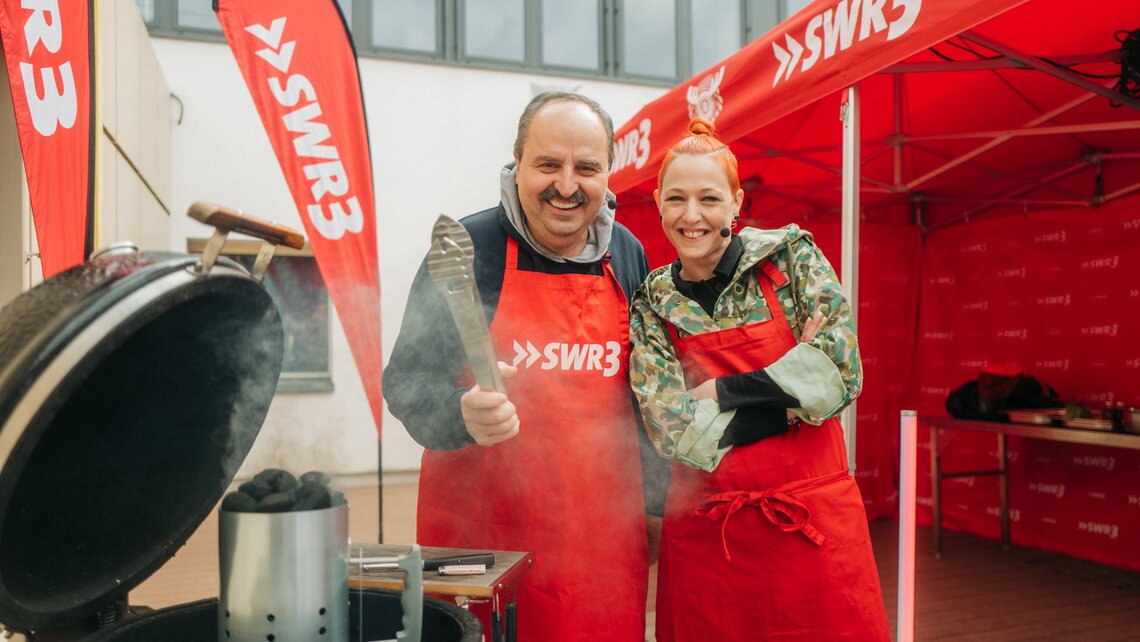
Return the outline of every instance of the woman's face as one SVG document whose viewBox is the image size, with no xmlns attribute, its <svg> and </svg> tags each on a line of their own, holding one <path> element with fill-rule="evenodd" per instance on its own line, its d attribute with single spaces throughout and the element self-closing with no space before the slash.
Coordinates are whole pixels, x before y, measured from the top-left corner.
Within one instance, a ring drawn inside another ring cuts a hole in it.
<svg viewBox="0 0 1140 642">
<path fill-rule="evenodd" d="M 730 241 L 730 237 L 721 237 L 720 229 L 732 226 L 734 216 L 738 213 L 743 197 L 743 190 L 733 193 L 723 168 L 711 155 L 677 155 L 664 175 L 660 189 L 653 193 L 661 213 L 664 232 L 677 251 L 682 264 L 682 277 L 691 280 L 701 280 L 709 278 Z"/>
</svg>

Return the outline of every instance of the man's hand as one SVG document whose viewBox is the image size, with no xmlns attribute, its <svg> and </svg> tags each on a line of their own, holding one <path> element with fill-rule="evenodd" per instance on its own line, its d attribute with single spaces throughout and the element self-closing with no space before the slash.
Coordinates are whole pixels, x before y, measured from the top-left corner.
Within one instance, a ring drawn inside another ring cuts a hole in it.
<svg viewBox="0 0 1140 642">
<path fill-rule="evenodd" d="M 462 415 L 468 432 L 479 446 L 490 446 L 505 441 L 517 435 L 519 431 L 519 421 L 515 407 L 505 394 L 494 391 L 483 390 L 476 385 L 461 396 L 460 401 Z M 499 369 L 505 380 L 516 374 L 517 368 L 498 361 Z"/>
</svg>

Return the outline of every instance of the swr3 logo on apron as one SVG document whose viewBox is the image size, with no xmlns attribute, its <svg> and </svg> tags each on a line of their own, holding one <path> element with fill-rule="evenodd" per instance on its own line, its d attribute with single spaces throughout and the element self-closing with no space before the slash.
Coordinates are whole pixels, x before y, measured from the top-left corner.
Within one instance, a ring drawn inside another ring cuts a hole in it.
<svg viewBox="0 0 1140 642">
<path fill-rule="evenodd" d="M 572 344 L 557 342 L 548 342 L 541 351 L 530 341 L 526 339 L 525 346 L 514 340 L 513 344 L 515 352 L 514 360 L 511 365 L 516 366 L 524 362 L 527 369 L 537 362 L 542 370 L 585 371 L 600 371 L 603 377 L 612 377 L 620 371 L 621 345 L 616 341 L 607 341 L 604 345 L 595 343 L 581 344 Z"/>
</svg>

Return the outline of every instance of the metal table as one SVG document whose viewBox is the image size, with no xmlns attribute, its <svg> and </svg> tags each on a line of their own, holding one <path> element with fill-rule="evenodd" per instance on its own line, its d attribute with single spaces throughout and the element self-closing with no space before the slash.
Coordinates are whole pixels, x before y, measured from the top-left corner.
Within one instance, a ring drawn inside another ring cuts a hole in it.
<svg viewBox="0 0 1140 642">
<path fill-rule="evenodd" d="M 1007 438 L 1011 436 L 1081 444 L 1140 450 L 1140 435 L 1135 434 L 1027 424 L 956 419 L 948 417 L 929 417 L 926 421 L 930 429 L 930 442 L 932 489 L 932 528 L 934 555 L 941 558 L 942 549 L 941 483 L 943 479 L 999 475 L 1001 534 L 1001 540 L 1004 547 L 1008 549 L 1010 545 L 1009 496 L 1007 450 Z M 963 471 L 948 473 L 942 472 L 940 439 L 939 434 L 943 430 L 966 430 L 991 433 L 997 435 L 999 468 L 993 470 Z"/>
<path fill-rule="evenodd" d="M 467 597 L 469 602 L 490 602 L 492 607 L 492 620 L 502 624 L 497 637 L 491 637 L 492 642 L 514 642 L 517 638 L 516 625 L 516 585 L 533 562 L 533 553 L 527 552 L 499 551 L 435 547 L 422 547 L 423 559 L 478 553 L 494 553 L 495 563 L 482 575 L 461 575 L 445 576 L 425 571 L 423 578 L 423 587 L 425 594 Z M 359 565 L 350 565 L 348 581 L 350 591 L 355 588 L 377 588 L 403 590 L 403 572 L 398 570 L 362 570 Z M 395 556 L 408 552 L 409 545 L 362 543 L 351 544 L 351 555 L 361 557 Z"/>
</svg>

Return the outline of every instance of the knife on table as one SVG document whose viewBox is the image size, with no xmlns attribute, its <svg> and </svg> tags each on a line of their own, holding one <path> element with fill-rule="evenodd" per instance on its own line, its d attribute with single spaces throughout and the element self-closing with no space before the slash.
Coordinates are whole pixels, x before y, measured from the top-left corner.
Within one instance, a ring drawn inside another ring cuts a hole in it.
<svg viewBox="0 0 1140 642">
<path fill-rule="evenodd" d="M 494 553 L 474 553 L 423 559 L 423 570 L 428 571 L 436 571 L 442 566 L 477 564 L 482 564 L 489 568 L 493 567 L 495 560 Z M 373 558 L 362 557 L 350 559 L 350 562 L 360 564 L 363 570 L 393 570 L 398 568 L 397 564 L 388 557 L 379 557 Z"/>
</svg>

